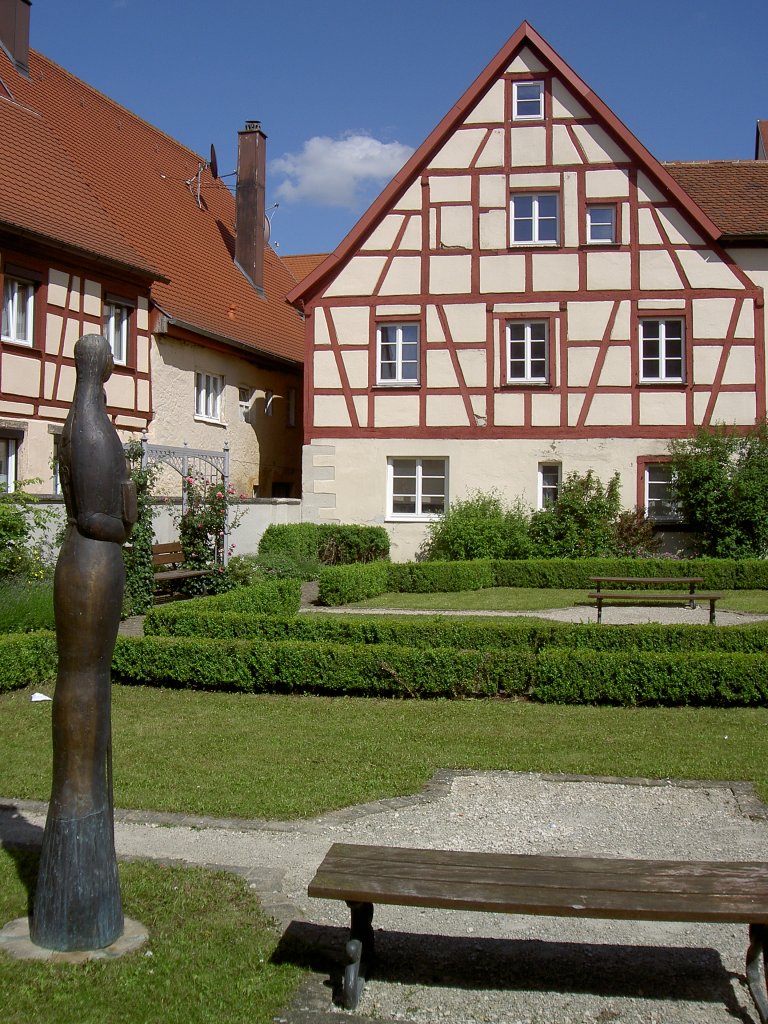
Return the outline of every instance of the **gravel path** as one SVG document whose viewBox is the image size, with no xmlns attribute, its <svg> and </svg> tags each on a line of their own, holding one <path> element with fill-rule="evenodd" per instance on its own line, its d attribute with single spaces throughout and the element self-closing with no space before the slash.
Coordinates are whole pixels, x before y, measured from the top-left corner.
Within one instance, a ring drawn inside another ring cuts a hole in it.
<svg viewBox="0 0 768 1024">
<path fill-rule="evenodd" d="M 288 957 L 308 958 L 314 970 L 295 1004 L 278 1019 L 295 1024 L 320 1024 L 344 1014 L 332 1005 L 327 974 L 337 972 L 349 921 L 345 905 L 306 897 L 307 884 L 332 841 L 507 852 L 721 860 L 762 860 L 768 839 L 768 820 L 747 786 L 712 783 L 648 783 L 641 780 L 593 780 L 508 772 L 440 773 L 422 794 L 357 807 L 299 822 L 217 822 L 135 812 L 116 812 L 116 840 L 119 856 L 224 866 L 245 876 L 284 931 L 281 947 Z M 367 985 L 357 1017 L 422 1024 L 641 1024 L 730 1024 L 756 1020 L 742 977 L 747 934 L 745 926 L 623 922 L 509 916 L 382 906 L 375 909 L 379 970 Z M 0 835 L 5 843 L 38 842 L 44 822 L 42 805 L 0 803 Z"/>
</svg>

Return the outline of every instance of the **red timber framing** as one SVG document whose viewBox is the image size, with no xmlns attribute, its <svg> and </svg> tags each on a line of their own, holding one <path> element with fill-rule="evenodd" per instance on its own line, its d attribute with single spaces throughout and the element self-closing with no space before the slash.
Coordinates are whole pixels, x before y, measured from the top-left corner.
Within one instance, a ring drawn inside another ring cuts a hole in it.
<svg viewBox="0 0 768 1024">
<path fill-rule="evenodd" d="M 649 438 L 679 438 L 719 418 L 718 399 L 741 395 L 756 419 L 766 415 L 765 323 L 762 291 L 718 241 L 722 232 L 662 166 L 536 32 L 525 22 L 333 253 L 288 296 L 307 312 L 305 441 L 322 443 L 323 438 Z M 377 385 L 377 326 L 392 320 L 419 324 L 419 382 Z M 643 380 L 641 362 L 641 321 L 652 319 L 681 321 L 684 353 L 682 380 Z M 506 324 L 520 319 L 547 323 L 547 381 L 508 381 L 505 369 Z M 511 197 L 558 195 L 556 234 L 544 244 L 516 239 Z M 541 120 L 514 119 L 513 84 L 522 81 L 543 82 L 544 114 Z M 384 396 L 418 396 L 415 416 L 396 427 L 377 421 L 377 403 Z M 591 205 L 613 210 L 614 238 L 599 242 L 587 239 L 587 210 Z M 314 423 L 314 400 L 342 396 L 346 417 Z M 465 336 L 458 324 L 467 306 L 484 309 L 485 336 Z M 485 276 L 494 258 L 507 261 L 507 290 Z M 482 103 L 501 89 L 503 117 L 482 117 Z M 453 397 L 453 418 L 430 415 L 430 400 Z M 360 314 L 359 334 L 340 336 L 342 317 L 354 309 Z M 356 261 L 366 285 L 337 287 L 337 283 Z M 521 395 L 515 416 L 499 417 L 499 397 Z M 317 371 L 314 359 L 320 351 L 332 354 L 335 377 Z M 451 144 L 460 136 L 468 158 L 450 163 Z M 595 173 L 613 172 L 614 186 L 595 187 Z M 368 379 L 362 380 L 354 353 L 366 353 Z M 539 66 L 526 69 L 514 60 L 525 50 Z M 592 309 L 593 333 L 574 322 Z M 501 180 L 506 193 L 503 203 L 491 195 Z M 456 266 L 455 282 L 443 267 Z M 405 275 L 411 287 L 396 289 Z M 546 413 L 540 396 L 551 396 Z M 621 412 L 610 422 L 608 408 Z"/>
<path fill-rule="evenodd" d="M 74 343 L 83 334 L 104 332 L 105 307 L 110 303 L 122 304 L 129 310 L 127 344 L 125 363 L 115 367 L 107 388 L 109 413 L 117 426 L 139 432 L 147 428 L 151 418 L 152 400 L 148 319 L 149 281 L 125 274 L 110 276 L 101 268 L 83 263 L 65 263 L 60 256 L 55 259 L 3 245 L 0 267 L 0 290 L 6 276 L 31 281 L 34 287 L 32 344 L 28 345 L 0 339 L 0 408 L 4 416 L 18 416 L 63 423 L 71 404 L 74 382 Z"/>
</svg>

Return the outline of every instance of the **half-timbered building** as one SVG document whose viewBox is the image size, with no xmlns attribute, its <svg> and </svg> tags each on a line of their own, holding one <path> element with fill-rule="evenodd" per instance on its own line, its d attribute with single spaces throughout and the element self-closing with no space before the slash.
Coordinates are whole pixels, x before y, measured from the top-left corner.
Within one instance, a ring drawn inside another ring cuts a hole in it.
<svg viewBox="0 0 768 1024">
<path fill-rule="evenodd" d="M 0 9 L 0 285 L 3 297 L 0 349 L 0 483 L 12 488 L 16 480 L 38 478 L 31 490 L 56 491 L 56 446 L 74 389 L 73 343 L 84 333 L 105 333 L 112 347 L 115 369 L 106 386 L 109 413 L 124 440 L 147 432 L 152 443 L 218 451 L 229 445 L 231 480 L 240 493 L 297 498 L 300 493 L 303 334 L 300 315 L 284 298 L 297 281 L 264 239 L 264 135 L 258 122 L 249 122 L 240 133 L 237 198 L 213 173 L 210 163 L 29 47 L 29 0 L 11 0 Z"/>
<path fill-rule="evenodd" d="M 670 519 L 668 443 L 708 423 L 747 425 L 766 414 L 764 286 L 768 283 L 768 161 L 735 165 L 661 165 L 534 29 L 524 22 L 339 246 L 288 297 L 305 309 L 306 379 L 304 474 L 305 517 L 388 525 L 394 558 L 412 557 L 424 535 L 424 522 L 475 489 L 497 489 L 509 500 L 519 497 L 535 508 L 553 498 L 565 474 L 593 469 L 604 480 L 619 472 L 624 506 L 642 505 L 658 520 Z M 749 179 L 754 195 L 735 210 L 731 186 Z"/>
</svg>

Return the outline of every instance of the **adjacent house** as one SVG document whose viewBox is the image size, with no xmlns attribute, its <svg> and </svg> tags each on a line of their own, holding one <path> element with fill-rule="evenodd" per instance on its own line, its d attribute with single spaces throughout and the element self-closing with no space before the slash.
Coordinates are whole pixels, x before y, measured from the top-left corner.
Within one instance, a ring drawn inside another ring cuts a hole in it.
<svg viewBox="0 0 768 1024">
<path fill-rule="evenodd" d="M 764 289 L 768 283 L 768 180 L 765 122 L 759 124 L 756 161 L 662 165 L 532 27 L 524 22 L 335 250 L 288 295 L 305 312 L 305 386 L 304 518 L 387 525 L 395 558 L 412 557 L 424 535 L 426 521 L 472 490 L 492 488 L 540 507 L 555 496 L 565 474 L 593 469 L 605 480 L 619 472 L 624 506 L 643 505 L 656 520 L 674 526 L 667 455 L 669 440 L 689 435 L 701 424 L 752 425 L 766 409 Z"/>
<path fill-rule="evenodd" d="M 29 0 L 9 0 L 0 11 L 0 272 L 3 298 L 0 350 L 0 482 L 12 488 L 16 480 L 38 478 L 37 492 L 56 491 L 56 443 L 68 410 L 74 383 L 73 343 L 84 333 L 105 333 L 112 347 L 116 371 L 107 383 L 108 410 L 124 440 L 148 432 L 150 442 L 220 451 L 229 444 L 232 483 L 239 492 L 266 497 L 299 497 L 301 460 L 303 327 L 300 314 L 284 298 L 297 281 L 265 241 L 264 188 L 266 138 L 258 122 L 248 122 L 240 133 L 236 198 L 216 175 L 215 161 L 202 158 L 29 47 Z"/>
</svg>

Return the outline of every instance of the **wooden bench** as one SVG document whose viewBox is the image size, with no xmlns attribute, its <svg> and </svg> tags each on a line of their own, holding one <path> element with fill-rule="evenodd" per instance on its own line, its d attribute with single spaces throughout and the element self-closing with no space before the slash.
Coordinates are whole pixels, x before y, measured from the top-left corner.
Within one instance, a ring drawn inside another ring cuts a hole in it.
<svg viewBox="0 0 768 1024">
<path fill-rule="evenodd" d="M 710 624 L 715 624 L 715 603 L 722 598 L 722 594 L 696 591 L 696 586 L 703 583 L 704 579 L 700 577 L 589 577 L 590 581 L 596 585 L 594 591 L 589 593 L 588 597 L 597 602 L 597 622 L 602 623 L 602 608 L 604 600 L 615 601 L 624 601 L 632 604 L 674 602 L 686 602 L 690 608 L 695 608 L 697 600 L 709 602 L 710 609 L 709 618 Z M 619 584 L 649 587 L 664 585 L 688 586 L 687 592 L 664 590 L 613 590 L 607 591 L 602 589 L 603 584 Z"/>
<path fill-rule="evenodd" d="M 153 567 L 162 566 L 180 566 L 184 561 L 185 557 L 183 547 L 180 541 L 176 541 L 169 543 L 152 545 L 152 561 Z M 156 586 L 168 583 L 211 574 L 213 570 L 207 569 L 170 568 L 154 572 L 154 580 Z"/>
<path fill-rule="evenodd" d="M 346 1009 L 355 1009 L 374 958 L 373 908 L 375 903 L 502 913 L 572 917 L 692 922 L 746 923 L 749 927 L 746 969 L 748 984 L 762 1024 L 768 1023 L 768 996 L 761 966 L 768 937 L 768 863 L 692 862 L 495 854 L 343 844 L 333 844 L 308 887 L 309 896 L 346 901 L 351 911 L 351 932 L 345 948 L 348 962 L 344 974 L 343 1002 Z"/>
</svg>

